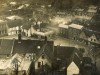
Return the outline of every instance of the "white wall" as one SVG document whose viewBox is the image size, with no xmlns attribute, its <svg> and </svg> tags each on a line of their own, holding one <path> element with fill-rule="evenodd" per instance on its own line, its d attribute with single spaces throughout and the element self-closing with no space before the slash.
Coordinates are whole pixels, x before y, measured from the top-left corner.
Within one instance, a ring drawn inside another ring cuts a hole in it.
<svg viewBox="0 0 100 75">
<path fill-rule="evenodd" d="M 39 63 L 40 61 L 42 66 L 42 61 L 43 61 L 43 65 L 47 64 L 48 65 L 51 67 L 51 64 L 48 60 L 46 56 L 45 55 L 43 60 L 42 57 L 41 55 L 39 58 L 35 63 L 35 69 L 39 69 L 38 65 L 38 61 Z"/>
<path fill-rule="evenodd" d="M 72 63 L 68 66 L 67 71 L 67 75 L 79 74 L 79 69 L 75 63 L 74 62 L 70 62 Z"/>
<path fill-rule="evenodd" d="M 92 36 L 88 38 L 88 41 L 95 42 L 93 43 L 97 43 L 97 39 L 95 35 L 93 34 Z"/>
<path fill-rule="evenodd" d="M 8 35 L 12 35 L 17 34 L 19 29 L 19 27 L 17 25 L 16 27 L 8 28 Z M 16 32 L 17 30 L 17 33 Z"/>
</svg>

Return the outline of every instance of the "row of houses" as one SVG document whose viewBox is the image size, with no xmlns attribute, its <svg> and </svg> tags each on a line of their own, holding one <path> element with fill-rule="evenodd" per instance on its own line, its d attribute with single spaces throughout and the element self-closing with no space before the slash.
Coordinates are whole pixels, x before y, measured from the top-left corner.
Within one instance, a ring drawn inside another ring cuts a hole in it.
<svg viewBox="0 0 100 75">
<path fill-rule="evenodd" d="M 100 48 L 100 33 L 98 32 L 97 32 L 84 28 L 84 26 L 76 24 L 73 24 L 69 25 L 59 25 L 59 35 L 63 36 L 64 37 L 69 39 L 78 41 L 82 42 L 82 40 L 84 44 L 88 45 L 92 45 L 99 46 Z"/>
<path fill-rule="evenodd" d="M 54 46 L 54 41 L 51 41 L 47 40 L 47 38 L 39 40 L 32 40 L 30 39 L 26 40 L 20 39 L 21 37 L 20 35 L 20 38 L 16 39 L 0 39 L 0 58 L 5 59 L 11 60 L 9 61 L 5 60 L 4 63 L 4 65 L 0 66 L 0 73 L 7 71 L 9 72 L 6 72 L 6 75 L 32 75 L 28 73 L 32 73 L 34 75 L 52 75 L 71 75 L 75 74 L 80 75 L 92 75 L 92 73 L 94 69 L 92 61 L 89 57 L 83 57 L 83 50 L 85 49 L 72 47 L 61 46 L 57 45 L 58 46 Z M 10 63 L 10 67 L 6 66 L 5 68 L 4 66 L 9 64 L 6 63 Z M 10 73 L 13 72 L 15 73 Z M 88 69 L 88 73 L 87 71 Z"/>
<path fill-rule="evenodd" d="M 48 38 L 53 36 L 55 33 L 55 31 L 48 29 L 43 29 L 46 25 L 47 27 L 47 23 L 43 23 L 39 21 L 38 22 L 34 21 L 32 23 L 29 19 L 28 21 L 23 19 L 22 17 L 15 15 L 7 17 L 6 18 L 5 20 L 1 20 L 0 23 L 0 34 L 1 32 L 0 36 L 2 36 L 13 35 L 18 34 L 18 30 L 21 29 L 22 33 L 24 36 L 29 36 L 27 37 L 33 36 L 42 37 L 47 36 Z"/>
<path fill-rule="evenodd" d="M 56 14 L 60 16 L 66 16 L 64 15 L 69 16 L 70 16 L 82 19 L 90 20 L 97 12 L 98 11 L 98 7 L 93 5 L 89 5 L 91 6 L 86 6 L 83 8 L 78 7 L 74 7 L 70 10 L 64 11 L 58 11 Z"/>
</svg>

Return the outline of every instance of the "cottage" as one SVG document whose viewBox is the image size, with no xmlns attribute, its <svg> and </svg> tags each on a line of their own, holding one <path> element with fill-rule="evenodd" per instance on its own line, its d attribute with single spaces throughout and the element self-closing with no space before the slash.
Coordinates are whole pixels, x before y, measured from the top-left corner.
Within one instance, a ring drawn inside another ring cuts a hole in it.
<svg viewBox="0 0 100 75">
<path fill-rule="evenodd" d="M 37 55 L 34 62 L 35 64 L 35 69 L 36 73 L 41 72 L 43 70 L 48 71 L 51 67 L 52 69 L 52 63 L 54 62 L 55 56 L 54 58 L 53 48 L 53 44 L 51 43 L 52 44 L 48 43 L 50 44 L 46 43 L 40 48 L 40 50 Z"/>
<path fill-rule="evenodd" d="M 95 45 L 99 46 L 100 46 L 100 33 L 93 33 L 88 39 L 89 43 L 87 44 L 92 45 L 97 46 Z"/>
</svg>

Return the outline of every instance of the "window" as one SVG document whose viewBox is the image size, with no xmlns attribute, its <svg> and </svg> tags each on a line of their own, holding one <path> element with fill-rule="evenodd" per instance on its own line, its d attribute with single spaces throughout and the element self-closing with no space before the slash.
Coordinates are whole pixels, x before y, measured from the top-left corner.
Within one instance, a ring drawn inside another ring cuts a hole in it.
<svg viewBox="0 0 100 75">
<path fill-rule="evenodd" d="M 38 67 L 40 67 L 41 66 L 41 62 L 38 62 Z"/>
<path fill-rule="evenodd" d="M 94 41 L 95 43 L 96 39 L 94 39 Z"/>
<path fill-rule="evenodd" d="M 9 54 L 7 54 L 7 59 L 9 56 Z"/>
<path fill-rule="evenodd" d="M 43 54 L 42 57 L 43 60 L 45 58 Z"/>
<path fill-rule="evenodd" d="M 93 40 L 91 37 L 91 42 Z"/>
</svg>

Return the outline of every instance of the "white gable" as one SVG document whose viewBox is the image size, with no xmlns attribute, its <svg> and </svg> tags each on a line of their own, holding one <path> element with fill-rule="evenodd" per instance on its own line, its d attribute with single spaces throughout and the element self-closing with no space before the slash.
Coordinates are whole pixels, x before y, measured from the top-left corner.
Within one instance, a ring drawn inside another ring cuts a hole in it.
<svg viewBox="0 0 100 75">
<path fill-rule="evenodd" d="M 96 42 L 97 40 L 96 36 L 94 34 L 90 37 L 89 38 L 88 40 L 92 42 Z"/>
<path fill-rule="evenodd" d="M 68 66 L 67 71 L 67 75 L 79 74 L 79 69 L 75 63 L 74 62 L 70 62 L 72 63 Z"/>
<path fill-rule="evenodd" d="M 46 65 L 46 64 L 51 67 L 51 64 L 49 60 L 45 54 L 41 55 L 35 63 L 35 69 L 39 69 L 42 65 Z M 40 62 L 40 67 L 38 67 L 38 63 Z M 44 56 L 44 58 L 41 57 Z"/>
</svg>

